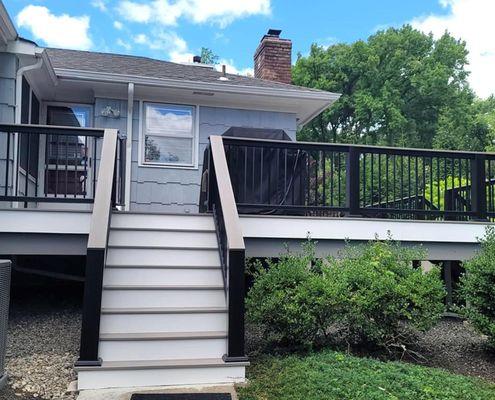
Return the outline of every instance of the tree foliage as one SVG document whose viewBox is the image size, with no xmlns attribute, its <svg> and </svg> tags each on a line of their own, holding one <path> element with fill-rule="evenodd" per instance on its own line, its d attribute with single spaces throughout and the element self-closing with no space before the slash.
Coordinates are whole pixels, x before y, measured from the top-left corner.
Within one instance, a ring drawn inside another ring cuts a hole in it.
<svg viewBox="0 0 495 400">
<path fill-rule="evenodd" d="M 214 65 L 218 64 L 219 60 L 219 56 L 215 54 L 212 49 L 207 48 L 203 47 L 202 46 L 200 55 L 201 59 L 201 63 L 206 64 Z"/>
<path fill-rule="evenodd" d="M 367 41 L 357 41 L 351 44 L 336 44 L 326 48 L 313 44 L 307 57 L 299 55 L 293 70 L 293 80 L 295 84 L 317 88 L 342 94 L 339 100 L 299 132 L 299 139 L 326 142 L 337 142 L 429 148 L 433 147 L 481 150 L 489 145 L 490 133 L 489 122 L 495 120 L 495 100 L 477 101 L 467 82 L 468 73 L 466 69 L 468 53 L 464 42 L 456 39 L 446 33 L 438 40 L 407 25 L 400 28 L 391 28 L 370 36 Z"/>
</svg>

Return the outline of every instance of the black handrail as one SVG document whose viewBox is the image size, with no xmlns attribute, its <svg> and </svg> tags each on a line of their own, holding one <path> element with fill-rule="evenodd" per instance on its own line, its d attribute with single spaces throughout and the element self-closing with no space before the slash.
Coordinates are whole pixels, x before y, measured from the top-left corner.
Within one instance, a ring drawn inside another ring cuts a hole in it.
<svg viewBox="0 0 495 400">
<path fill-rule="evenodd" d="M 495 192 L 490 182 L 495 178 L 495 153 L 464 152 L 460 151 L 398 148 L 343 144 L 315 143 L 243 138 L 223 137 L 229 171 L 239 213 L 264 213 L 310 215 L 316 212 L 334 216 L 365 216 L 385 218 L 444 219 L 484 219 L 495 216 Z M 467 191 L 461 187 L 469 187 Z"/>
<path fill-rule="evenodd" d="M 223 357 L 225 362 L 244 362 L 248 359 L 245 354 L 244 339 L 245 335 L 244 318 L 245 305 L 244 301 L 245 284 L 244 280 L 245 264 L 245 247 L 231 184 L 221 136 L 211 136 L 208 151 L 208 195 L 207 202 L 209 211 L 213 213 L 216 229 L 223 275 L 228 308 L 228 345 L 227 354 Z"/>
</svg>

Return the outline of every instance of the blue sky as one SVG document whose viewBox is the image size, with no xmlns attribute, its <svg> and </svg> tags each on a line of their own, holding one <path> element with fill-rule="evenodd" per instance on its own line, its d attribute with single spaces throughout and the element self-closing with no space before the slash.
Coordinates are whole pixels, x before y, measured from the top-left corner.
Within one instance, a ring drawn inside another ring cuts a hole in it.
<svg viewBox="0 0 495 400">
<path fill-rule="evenodd" d="M 21 35 L 45 46 L 63 47 L 148 56 L 173 61 L 190 61 L 193 54 L 197 54 L 202 46 L 211 48 L 227 66 L 229 72 L 250 73 L 253 64 L 252 57 L 260 38 L 268 28 L 283 29 L 282 36 L 293 40 L 293 58 L 298 53 L 306 54 L 313 42 L 326 45 L 336 42 L 350 42 L 367 37 L 378 29 L 410 22 L 419 29 L 439 35 L 448 30 L 467 41 L 471 53 L 472 85 L 481 97 L 495 92 L 495 78 L 492 72 L 495 61 L 495 28 L 492 20 L 495 10 L 495 0 L 420 0 L 408 1 L 386 0 L 305 0 L 120 0 L 59 1 L 51 0 L 6 0 L 5 4 Z"/>
</svg>

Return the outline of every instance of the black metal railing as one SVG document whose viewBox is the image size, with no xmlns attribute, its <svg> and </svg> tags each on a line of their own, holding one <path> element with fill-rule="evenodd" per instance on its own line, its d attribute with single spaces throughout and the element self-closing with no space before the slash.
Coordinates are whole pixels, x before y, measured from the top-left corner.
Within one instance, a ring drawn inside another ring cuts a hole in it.
<svg viewBox="0 0 495 400">
<path fill-rule="evenodd" d="M 104 133 L 104 129 L 16 124 L 1 124 L 0 129 L 0 202 L 17 202 L 22 204 L 50 202 L 61 203 L 93 203 L 96 188 L 101 149 L 101 144 Z M 116 169 L 114 199 L 116 204 L 121 203 L 124 195 L 124 158 L 125 139 L 120 139 L 117 144 L 119 148 Z"/>
<path fill-rule="evenodd" d="M 384 218 L 437 219 L 451 219 L 458 220 L 495 218 L 495 154 L 485 153 L 365 146 L 280 141 L 224 137 L 223 141 L 233 189 L 239 213 L 343 216 L 347 215 Z"/>
</svg>

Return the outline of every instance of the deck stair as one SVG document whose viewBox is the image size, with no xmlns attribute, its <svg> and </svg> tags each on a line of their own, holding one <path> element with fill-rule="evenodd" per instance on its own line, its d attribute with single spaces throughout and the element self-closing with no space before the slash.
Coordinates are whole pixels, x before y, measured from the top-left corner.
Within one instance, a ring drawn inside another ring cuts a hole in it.
<svg viewBox="0 0 495 400">
<path fill-rule="evenodd" d="M 114 213 L 111 220 L 106 264 L 104 273 L 100 327 L 99 357 L 103 360 L 102 367 L 78 367 L 78 389 L 90 389 L 112 387 L 149 386 L 191 384 L 217 384 L 244 381 L 245 363 L 226 363 L 221 359 L 227 350 L 227 321 L 228 313 L 213 217 L 209 215 L 174 215 L 127 213 Z"/>
</svg>

